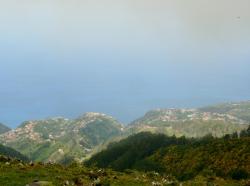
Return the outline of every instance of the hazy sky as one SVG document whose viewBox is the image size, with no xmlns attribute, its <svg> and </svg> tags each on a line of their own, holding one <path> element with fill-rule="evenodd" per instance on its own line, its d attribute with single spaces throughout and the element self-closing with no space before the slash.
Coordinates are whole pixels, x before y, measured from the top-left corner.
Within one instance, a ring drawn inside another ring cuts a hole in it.
<svg viewBox="0 0 250 186">
<path fill-rule="evenodd" d="M 150 109 L 172 107 L 194 107 L 226 101 L 250 100 L 250 0 L 244 0 L 98 0 L 0 0 L 0 121 L 14 128 L 24 120 L 39 119 L 54 116 L 76 117 L 87 111 L 103 112 L 109 114 L 126 123 L 142 115 Z"/>
</svg>

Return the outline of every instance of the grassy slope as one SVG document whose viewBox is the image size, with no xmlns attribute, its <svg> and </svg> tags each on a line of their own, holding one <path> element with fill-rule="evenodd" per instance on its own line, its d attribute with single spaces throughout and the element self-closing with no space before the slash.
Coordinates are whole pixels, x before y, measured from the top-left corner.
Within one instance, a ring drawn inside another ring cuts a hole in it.
<svg viewBox="0 0 250 186">
<path fill-rule="evenodd" d="M 22 186 L 33 182 L 34 180 L 47 181 L 51 182 L 54 186 L 61 186 L 68 181 L 70 185 L 79 185 L 77 186 L 86 185 L 90 185 L 98 182 L 93 178 L 96 177 L 101 185 L 106 186 L 110 185 L 113 186 L 151 186 L 153 182 L 162 185 L 166 185 L 179 186 L 181 183 L 169 177 L 159 175 L 153 172 L 143 173 L 144 172 L 129 171 L 122 173 L 109 170 L 102 169 L 101 171 L 98 169 L 91 169 L 81 166 L 74 164 L 70 166 L 66 167 L 56 164 L 52 165 L 46 164 L 48 165 L 34 164 L 36 165 L 21 164 L 16 162 L 12 162 L 9 164 L 0 161 L 0 185 L 9 186 Z M 194 179 L 190 181 L 182 182 L 182 185 L 185 186 L 217 185 L 224 186 L 243 186 L 247 185 L 247 181 L 224 180 L 220 178 L 207 178 L 199 176 Z"/>
<path fill-rule="evenodd" d="M 203 116 L 204 112 L 202 111 L 186 111 L 182 113 L 180 110 L 174 110 L 173 113 L 169 115 L 164 109 L 162 110 L 154 110 L 147 113 L 142 117 L 136 120 L 129 125 L 126 132 L 129 134 L 133 134 L 145 131 L 156 133 L 162 133 L 170 136 L 174 135 L 179 137 L 183 135 L 187 137 L 202 137 L 208 134 L 211 134 L 216 137 L 221 137 L 228 134 L 246 129 L 248 127 L 248 123 L 242 124 L 239 123 L 240 121 L 227 118 L 227 116 L 220 116 L 211 114 L 211 118 L 203 118 L 206 116 Z M 175 117 L 175 120 L 164 120 L 163 117 Z M 191 120 L 189 117 L 189 113 L 191 116 L 192 114 L 198 116 Z M 244 112 L 250 114 L 250 110 L 244 110 Z"/>
<path fill-rule="evenodd" d="M 27 157 L 23 155 L 19 152 L 9 147 L 4 146 L 0 144 L 0 155 L 9 156 L 7 157 L 16 158 L 24 161 L 28 161 L 28 158 Z"/>
<path fill-rule="evenodd" d="M 136 133 L 140 132 L 147 131 L 155 133 L 162 133 L 167 135 L 170 136 L 174 135 L 179 137 L 185 135 L 183 136 L 190 137 L 202 137 L 208 134 L 212 134 L 213 136 L 220 137 L 224 136 L 225 134 L 229 134 L 234 132 L 236 131 L 240 131 L 246 129 L 248 125 L 244 125 L 232 123 L 226 123 L 222 121 L 211 121 L 193 120 L 195 121 L 175 122 L 165 122 L 161 121 L 155 122 L 147 126 L 151 126 L 149 127 L 145 127 L 140 125 L 136 125 L 128 129 L 127 133 Z M 147 125 L 147 122 L 146 124 L 143 125 Z"/>
</svg>

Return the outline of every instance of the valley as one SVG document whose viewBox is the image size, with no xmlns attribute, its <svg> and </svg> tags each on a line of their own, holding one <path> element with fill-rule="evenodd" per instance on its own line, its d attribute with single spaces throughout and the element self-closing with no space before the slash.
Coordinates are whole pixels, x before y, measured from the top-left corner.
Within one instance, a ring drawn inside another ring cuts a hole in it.
<svg viewBox="0 0 250 186">
<path fill-rule="evenodd" d="M 68 119 L 61 117 L 50 118 L 41 120 L 24 121 L 17 129 L 10 130 L 6 127 L 1 127 L 7 130 L 0 135 L 0 173 L 0 184 L 5 186 L 12 185 L 46 186 L 76 185 L 80 186 L 89 185 L 103 186 L 114 185 L 126 185 L 130 186 L 149 185 L 155 186 L 174 185 L 178 186 L 205 185 L 245 186 L 249 185 L 250 167 L 250 137 L 249 117 L 250 113 L 250 101 L 236 103 L 229 103 L 194 109 L 156 109 L 148 112 L 143 116 L 126 125 L 123 124 L 114 118 L 105 114 L 92 112 L 86 113 L 74 119 Z"/>
</svg>

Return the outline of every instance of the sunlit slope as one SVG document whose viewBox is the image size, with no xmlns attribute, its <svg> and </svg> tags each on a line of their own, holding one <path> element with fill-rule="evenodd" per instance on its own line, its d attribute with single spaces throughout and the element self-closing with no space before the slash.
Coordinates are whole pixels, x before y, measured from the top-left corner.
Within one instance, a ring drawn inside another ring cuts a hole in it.
<svg viewBox="0 0 250 186">
<path fill-rule="evenodd" d="M 136 133 L 144 131 L 157 132 L 166 134 L 170 136 L 174 135 L 178 136 L 195 137 L 200 137 L 204 136 L 208 134 L 212 134 L 213 136 L 220 137 L 226 134 L 240 131 L 247 128 L 250 122 L 247 116 L 250 115 L 249 102 L 238 103 L 237 109 L 232 104 L 233 109 L 229 110 L 229 108 L 227 112 L 222 112 L 221 109 L 214 109 L 218 106 L 213 107 L 209 107 L 200 109 L 161 109 L 153 110 L 148 112 L 142 117 L 138 119 L 131 123 L 128 127 L 128 133 Z M 229 107 L 230 104 L 224 104 Z"/>
<path fill-rule="evenodd" d="M 221 104 L 204 107 L 199 109 L 200 111 L 207 112 L 217 113 L 230 115 L 238 118 L 244 121 L 248 121 L 250 124 L 250 101 L 244 101 L 240 102 L 234 102 Z"/>
<path fill-rule="evenodd" d="M 121 133 L 122 127 L 120 123 L 111 117 L 100 113 L 87 113 L 82 116 L 74 120 L 71 120 L 63 118 L 57 118 L 35 121 L 27 121 L 15 130 L 11 131 L 0 136 L 0 141 L 6 145 L 10 146 L 26 155 L 33 160 L 42 161 L 53 161 L 66 163 L 74 159 L 81 161 L 87 154 L 91 152 L 94 147 Z"/>
</svg>

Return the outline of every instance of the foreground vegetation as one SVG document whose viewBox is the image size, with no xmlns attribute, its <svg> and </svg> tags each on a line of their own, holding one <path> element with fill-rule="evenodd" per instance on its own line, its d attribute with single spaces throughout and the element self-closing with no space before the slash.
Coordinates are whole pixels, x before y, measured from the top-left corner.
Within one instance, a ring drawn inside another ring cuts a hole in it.
<svg viewBox="0 0 250 186">
<path fill-rule="evenodd" d="M 165 185 L 180 186 L 178 185 L 187 186 L 203 186 L 201 185 L 207 186 L 208 185 L 213 186 L 217 185 L 224 186 L 247 186 L 250 182 L 246 180 L 237 180 L 227 179 L 227 180 L 217 177 L 211 176 L 207 177 L 203 176 L 198 176 L 191 180 L 187 181 L 178 181 L 173 177 L 169 175 L 165 174 L 160 174 L 156 172 L 142 172 L 127 170 L 123 172 L 116 172 L 109 169 L 91 168 L 87 168 L 81 165 L 74 163 L 68 166 L 64 166 L 57 164 L 47 164 L 37 163 L 35 164 L 31 163 L 27 164 L 16 160 L 11 160 L 2 156 L 0 158 L 0 186 L 22 186 L 26 185 L 35 186 L 61 186 L 65 185 L 84 186 L 110 186 L 108 185 L 117 186 L 149 186 L 153 185 L 156 186 Z"/>
<path fill-rule="evenodd" d="M 224 179 L 245 180 L 249 179 L 250 175 L 250 128 L 241 132 L 241 137 L 236 133 L 231 135 L 227 135 L 223 138 L 216 138 L 209 136 L 199 139 L 191 139 L 170 137 L 160 134 L 142 133 L 128 137 L 128 138 L 109 145 L 107 149 L 95 155 L 85 163 L 89 166 L 96 166 L 104 168 L 111 168 L 118 171 L 123 171 L 127 169 L 132 169 L 140 171 L 156 171 L 162 174 L 170 175 L 181 181 L 191 180 L 198 176 L 211 177 L 219 177 Z"/>
</svg>

